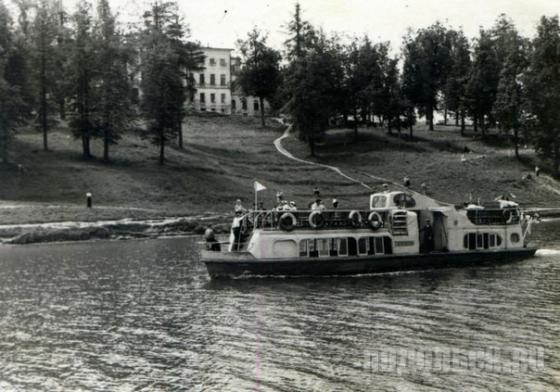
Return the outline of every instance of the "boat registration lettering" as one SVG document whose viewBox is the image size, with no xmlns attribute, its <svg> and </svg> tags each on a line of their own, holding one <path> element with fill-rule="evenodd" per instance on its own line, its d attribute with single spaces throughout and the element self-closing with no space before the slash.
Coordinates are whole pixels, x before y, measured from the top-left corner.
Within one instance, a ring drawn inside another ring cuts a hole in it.
<svg viewBox="0 0 560 392">
<path fill-rule="evenodd" d="M 396 247 L 403 247 L 414 246 L 414 241 L 395 241 L 394 243 Z"/>
</svg>

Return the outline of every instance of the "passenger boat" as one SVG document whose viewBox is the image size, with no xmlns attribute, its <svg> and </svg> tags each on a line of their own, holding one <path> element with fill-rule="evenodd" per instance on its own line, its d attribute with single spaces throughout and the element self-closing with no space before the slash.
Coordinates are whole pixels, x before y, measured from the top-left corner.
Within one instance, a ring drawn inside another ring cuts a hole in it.
<svg viewBox="0 0 560 392">
<path fill-rule="evenodd" d="M 303 276 L 348 275 L 468 265 L 486 262 L 508 262 L 534 256 L 536 248 L 528 246 L 527 239 L 532 223 L 531 217 L 524 215 L 516 203 L 508 202 L 494 202 L 486 204 L 444 205 L 422 194 L 405 191 L 386 191 L 370 195 L 369 210 L 281 211 L 250 211 L 243 215 L 238 235 L 230 234 L 230 241 L 219 250 L 202 250 L 201 258 L 212 278 L 231 278 L 247 276 Z"/>
</svg>

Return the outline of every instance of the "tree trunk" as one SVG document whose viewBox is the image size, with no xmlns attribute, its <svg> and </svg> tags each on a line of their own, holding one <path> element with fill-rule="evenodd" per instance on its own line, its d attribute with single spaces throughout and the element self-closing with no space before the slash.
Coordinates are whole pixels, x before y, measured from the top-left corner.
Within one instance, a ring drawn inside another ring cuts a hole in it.
<svg viewBox="0 0 560 392">
<path fill-rule="evenodd" d="M 413 138 L 413 126 L 412 123 L 409 127 L 409 137 L 411 141 Z"/>
<path fill-rule="evenodd" d="M 392 135 L 392 122 L 391 118 L 387 118 L 387 126 L 388 134 L 391 135 Z"/>
<path fill-rule="evenodd" d="M 515 155 L 518 160 L 520 160 L 519 151 L 519 145 L 518 130 L 516 127 L 514 130 L 514 141 L 515 151 Z"/>
<path fill-rule="evenodd" d="M 455 113 L 455 126 L 458 127 L 459 125 L 460 113 L 458 109 Z"/>
<path fill-rule="evenodd" d="M 474 132 L 477 133 L 478 133 L 478 116 L 476 115 L 475 114 L 473 118 Z"/>
<path fill-rule="evenodd" d="M 9 160 L 8 157 L 8 131 L 5 127 L 4 129 L 0 128 L 0 156 L 2 160 L 2 163 L 7 164 Z"/>
<path fill-rule="evenodd" d="M 554 172 L 556 178 L 557 176 L 557 179 L 559 175 L 560 159 L 560 146 L 556 140 L 554 143 Z"/>
<path fill-rule="evenodd" d="M 266 126 L 265 119 L 264 103 L 264 99 L 261 97 L 259 97 L 261 116 L 261 124 L 263 128 Z"/>
<path fill-rule="evenodd" d="M 64 99 L 61 99 L 59 102 L 59 112 L 60 118 L 61 120 L 65 120 L 66 118 L 65 104 Z"/>
<path fill-rule="evenodd" d="M 462 111 L 461 114 L 461 136 L 464 136 L 465 131 L 466 127 L 465 120 L 465 111 Z"/>
<path fill-rule="evenodd" d="M 44 151 L 48 151 L 48 138 L 47 131 L 48 133 L 47 102 L 46 75 L 46 58 L 44 46 L 44 34 L 41 37 L 41 46 L 42 44 L 41 53 L 40 76 L 40 115 L 41 127 L 43 135 L 43 147 Z"/>
<path fill-rule="evenodd" d="M 434 131 L 434 126 L 433 109 L 431 108 L 429 108 L 427 114 L 427 118 L 429 125 L 429 129 L 430 131 Z"/>
<path fill-rule="evenodd" d="M 160 147 L 159 164 L 162 165 L 164 164 L 165 160 L 165 139 L 163 130 L 160 130 L 159 135 L 160 133 L 159 143 L 160 141 Z"/>
<path fill-rule="evenodd" d="M 84 159 L 88 159 L 91 157 L 90 148 L 90 137 L 85 133 L 83 134 L 82 135 L 82 139 L 83 157 Z"/>
<path fill-rule="evenodd" d="M 447 126 L 448 124 L 448 112 L 447 105 L 445 105 L 444 112 L 444 125 Z"/>
<path fill-rule="evenodd" d="M 482 139 L 485 139 L 486 135 L 486 125 L 485 116 L 483 115 L 480 120 L 481 122 Z"/>
<path fill-rule="evenodd" d="M 108 129 L 105 129 L 104 132 L 104 146 L 103 159 L 105 162 L 109 162 L 109 148 L 110 140 L 109 133 Z"/>
<path fill-rule="evenodd" d="M 354 135 L 354 142 L 357 143 L 358 141 L 358 129 L 357 116 L 357 112 L 356 108 L 354 108 L 353 117 L 354 117 L 353 121 Z"/>
<path fill-rule="evenodd" d="M 178 126 L 178 147 L 181 149 L 183 149 L 183 135 L 182 124 L 180 121 L 177 126 Z"/>
</svg>

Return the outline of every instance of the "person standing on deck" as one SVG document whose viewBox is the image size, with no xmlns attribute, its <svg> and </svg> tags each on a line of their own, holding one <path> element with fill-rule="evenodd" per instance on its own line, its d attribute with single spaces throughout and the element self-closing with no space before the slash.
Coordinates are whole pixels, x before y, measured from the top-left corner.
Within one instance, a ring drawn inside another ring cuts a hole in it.
<svg viewBox="0 0 560 392">
<path fill-rule="evenodd" d="M 431 225 L 431 223 L 429 219 L 427 219 L 425 224 L 421 231 L 422 237 L 422 247 L 423 253 L 429 253 L 433 251 L 434 247 L 434 238 L 433 229 Z"/>
</svg>

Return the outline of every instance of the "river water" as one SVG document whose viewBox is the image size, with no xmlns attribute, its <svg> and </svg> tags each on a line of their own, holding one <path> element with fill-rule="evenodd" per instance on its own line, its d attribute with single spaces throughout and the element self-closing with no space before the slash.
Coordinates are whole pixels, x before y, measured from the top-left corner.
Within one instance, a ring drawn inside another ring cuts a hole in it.
<svg viewBox="0 0 560 392">
<path fill-rule="evenodd" d="M 507 265 L 470 267 L 350 278 L 210 281 L 197 255 L 196 238 L 37 245 L 21 247 L 0 247 L 0 391 L 183 391 L 232 391 L 243 390 L 278 391 L 316 390 L 321 391 L 479 391 L 555 391 L 560 390 L 560 222 L 541 223 L 534 236 L 541 249 L 535 258 Z"/>
</svg>

